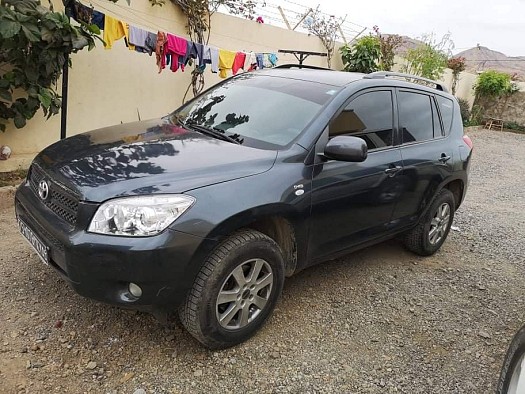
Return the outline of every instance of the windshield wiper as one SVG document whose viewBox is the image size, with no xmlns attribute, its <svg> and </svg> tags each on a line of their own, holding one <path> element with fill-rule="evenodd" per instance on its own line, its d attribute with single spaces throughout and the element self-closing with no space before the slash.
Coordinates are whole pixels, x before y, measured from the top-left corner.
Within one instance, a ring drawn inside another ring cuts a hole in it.
<svg viewBox="0 0 525 394">
<path fill-rule="evenodd" d="M 245 140 L 238 134 L 227 135 L 224 130 L 216 128 L 212 128 L 191 122 L 187 122 L 183 123 L 181 122 L 184 126 L 202 133 L 219 139 L 241 145 Z"/>
</svg>

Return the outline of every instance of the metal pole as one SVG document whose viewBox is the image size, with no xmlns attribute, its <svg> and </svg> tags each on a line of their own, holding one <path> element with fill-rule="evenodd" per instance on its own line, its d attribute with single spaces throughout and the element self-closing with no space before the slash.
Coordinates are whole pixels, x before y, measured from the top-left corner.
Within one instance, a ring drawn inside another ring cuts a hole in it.
<svg viewBox="0 0 525 394">
<path fill-rule="evenodd" d="M 68 84 L 69 62 L 69 55 L 66 55 L 65 62 L 63 66 L 62 77 L 62 97 L 61 116 L 61 120 L 60 139 L 66 138 L 67 116 L 68 92 Z"/>
<path fill-rule="evenodd" d="M 68 93 L 68 85 L 69 63 L 69 53 L 65 57 L 65 61 L 63 66 L 62 75 L 62 92 L 61 118 L 60 139 L 66 139 L 67 115 Z M 68 9 L 71 3 L 69 2 L 65 2 L 65 14 L 69 15 Z M 70 21 L 70 17 L 68 15 L 68 21 Z"/>
</svg>

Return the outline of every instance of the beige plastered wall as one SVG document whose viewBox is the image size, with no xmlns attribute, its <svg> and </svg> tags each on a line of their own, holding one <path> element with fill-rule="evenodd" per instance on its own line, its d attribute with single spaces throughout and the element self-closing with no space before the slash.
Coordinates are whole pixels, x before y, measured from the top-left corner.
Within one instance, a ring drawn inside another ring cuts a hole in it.
<svg viewBox="0 0 525 394">
<path fill-rule="evenodd" d="M 72 56 L 73 67 L 69 70 L 67 128 L 68 136 L 111 125 L 160 117 L 172 111 L 182 104 L 183 96 L 191 80 L 190 71 L 173 73 L 167 69 L 159 74 L 154 57 L 128 50 L 123 40 L 116 42 L 111 50 L 105 50 L 100 42 L 93 51 L 84 50 Z M 321 52 L 326 52 L 317 37 L 223 14 L 217 13 L 212 16 L 212 27 L 209 43 L 220 48 L 236 51 L 276 52 L 280 49 L 294 49 Z M 0 172 L 27 166 L 36 153 L 60 138 L 60 114 L 46 120 L 40 112 L 22 129 L 16 129 L 11 123 L 4 134 L 0 132 L 0 145 L 10 146 L 14 155 L 8 160 L 0 161 Z M 160 30 L 187 37 L 185 18 L 178 8 L 168 2 L 162 7 L 152 7 L 147 0 L 132 1 L 130 6 L 123 0 L 116 4 L 103 0 L 91 0 L 96 9 L 129 23 L 154 32 Z M 206 69 L 205 74 L 206 88 L 222 80 L 217 75 Z M 312 56 L 304 64 L 327 67 L 326 58 Z M 293 55 L 278 54 L 279 64 L 298 63 Z M 337 69 L 342 69 L 340 57 L 335 55 L 332 66 Z M 61 1 L 55 1 L 55 9 L 60 10 Z M 61 90 L 61 80 L 57 89 Z"/>
</svg>

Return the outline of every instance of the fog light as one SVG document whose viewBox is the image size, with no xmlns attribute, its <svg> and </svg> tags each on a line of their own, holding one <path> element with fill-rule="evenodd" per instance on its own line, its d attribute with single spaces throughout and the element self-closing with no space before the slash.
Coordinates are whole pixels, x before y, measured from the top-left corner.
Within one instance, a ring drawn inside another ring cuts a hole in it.
<svg viewBox="0 0 525 394">
<path fill-rule="evenodd" d="M 128 288 L 130 294 L 135 297 L 140 298 L 142 295 L 142 291 L 141 287 L 134 283 L 129 283 Z"/>
</svg>

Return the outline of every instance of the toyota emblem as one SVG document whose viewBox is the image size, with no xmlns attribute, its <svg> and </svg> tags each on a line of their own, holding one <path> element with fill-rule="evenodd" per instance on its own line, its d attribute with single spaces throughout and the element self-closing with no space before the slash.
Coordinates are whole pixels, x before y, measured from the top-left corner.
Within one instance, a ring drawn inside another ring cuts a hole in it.
<svg viewBox="0 0 525 394">
<path fill-rule="evenodd" d="M 42 200 L 46 200 L 48 198 L 49 192 L 49 187 L 48 183 L 44 180 L 43 180 L 39 182 L 38 191 L 38 193 L 40 197 Z"/>
</svg>

